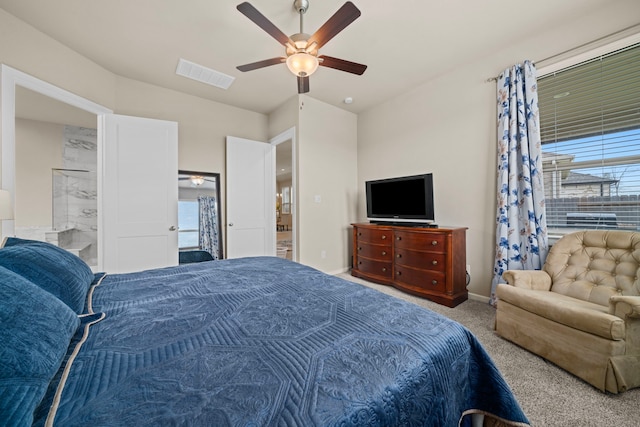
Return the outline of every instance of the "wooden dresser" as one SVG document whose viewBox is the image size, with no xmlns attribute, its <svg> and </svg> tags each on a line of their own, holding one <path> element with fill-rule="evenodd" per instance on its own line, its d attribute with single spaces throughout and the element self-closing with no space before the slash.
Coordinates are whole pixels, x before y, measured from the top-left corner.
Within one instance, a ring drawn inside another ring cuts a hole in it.
<svg viewBox="0 0 640 427">
<path fill-rule="evenodd" d="M 441 227 L 435 228 L 357 223 L 353 225 L 353 260 L 352 275 L 377 283 L 391 285 L 406 292 L 421 296 L 450 307 L 454 307 L 467 299 L 466 278 L 466 227 Z"/>
</svg>

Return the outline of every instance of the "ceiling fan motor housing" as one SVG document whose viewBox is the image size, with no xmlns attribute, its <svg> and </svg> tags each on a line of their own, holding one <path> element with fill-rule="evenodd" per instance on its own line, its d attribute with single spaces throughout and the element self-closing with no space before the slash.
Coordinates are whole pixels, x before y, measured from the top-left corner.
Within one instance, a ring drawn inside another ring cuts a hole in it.
<svg viewBox="0 0 640 427">
<path fill-rule="evenodd" d="M 288 46 L 287 47 L 287 56 L 298 52 L 306 52 L 312 54 L 314 53 L 310 51 L 306 51 L 307 46 L 307 42 L 311 35 L 304 33 L 297 33 L 290 36 L 290 40 L 294 42 L 295 51 Z M 317 50 L 315 53 L 317 54 Z"/>
</svg>

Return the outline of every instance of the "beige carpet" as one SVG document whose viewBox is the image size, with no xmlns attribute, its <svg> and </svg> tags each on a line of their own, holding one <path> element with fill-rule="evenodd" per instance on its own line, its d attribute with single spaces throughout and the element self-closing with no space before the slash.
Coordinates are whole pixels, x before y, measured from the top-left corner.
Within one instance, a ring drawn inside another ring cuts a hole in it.
<svg viewBox="0 0 640 427">
<path fill-rule="evenodd" d="M 640 427 L 640 388 L 617 395 L 603 393 L 586 383 L 549 362 L 497 336 L 493 330 L 495 311 L 490 305 L 476 301 L 467 301 L 454 308 L 449 308 L 418 297 L 406 294 L 393 288 L 364 281 L 347 274 L 340 274 L 339 277 L 359 283 L 432 310 L 448 317 L 462 324 L 475 334 L 490 355 L 512 389 L 522 408 L 534 427 L 592 427 L 610 426 L 621 427 Z"/>
</svg>

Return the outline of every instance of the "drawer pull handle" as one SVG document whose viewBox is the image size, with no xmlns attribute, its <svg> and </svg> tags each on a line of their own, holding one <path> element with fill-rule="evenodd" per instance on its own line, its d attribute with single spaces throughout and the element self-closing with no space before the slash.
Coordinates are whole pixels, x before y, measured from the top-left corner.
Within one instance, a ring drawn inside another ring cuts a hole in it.
<svg viewBox="0 0 640 427">
<path fill-rule="evenodd" d="M 383 240 L 384 240 L 388 237 L 386 235 L 382 235 L 381 238 Z"/>
<path fill-rule="evenodd" d="M 362 261 L 359 261 L 358 264 L 361 265 L 362 263 Z"/>
<path fill-rule="evenodd" d="M 402 240 L 401 236 L 397 236 L 396 239 L 398 241 Z"/>
<path fill-rule="evenodd" d="M 435 240 L 434 240 L 430 243 L 434 246 L 435 246 L 439 243 Z"/>
<path fill-rule="evenodd" d="M 384 256 L 388 254 L 387 253 L 386 251 L 382 251 L 382 255 Z"/>
<path fill-rule="evenodd" d="M 362 247 L 358 247 L 358 251 L 362 251 Z"/>
<path fill-rule="evenodd" d="M 433 260 L 432 262 L 432 266 L 433 264 L 434 266 L 438 264 L 438 261 L 437 260 Z"/>
<path fill-rule="evenodd" d="M 437 280 L 432 280 L 432 285 L 437 285 L 438 284 Z"/>
<path fill-rule="evenodd" d="M 401 274 L 401 271 L 397 271 L 396 274 L 398 276 L 402 275 Z"/>
<path fill-rule="evenodd" d="M 360 232 L 359 231 L 358 236 L 362 236 L 362 233 Z"/>
<path fill-rule="evenodd" d="M 386 272 L 387 270 L 387 269 L 383 267 L 382 270 L 382 272 Z"/>
<path fill-rule="evenodd" d="M 396 257 L 398 258 L 402 258 L 402 254 L 397 254 Z"/>
</svg>

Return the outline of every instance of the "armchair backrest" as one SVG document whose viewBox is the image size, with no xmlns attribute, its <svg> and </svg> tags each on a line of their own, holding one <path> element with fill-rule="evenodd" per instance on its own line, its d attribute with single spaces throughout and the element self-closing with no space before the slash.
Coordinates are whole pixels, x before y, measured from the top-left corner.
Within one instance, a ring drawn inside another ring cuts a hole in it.
<svg viewBox="0 0 640 427">
<path fill-rule="evenodd" d="M 640 232 L 613 230 L 606 231 L 596 230 L 586 230 L 565 235 L 554 244 L 548 254 L 543 269 L 553 278 L 551 291 L 605 306 L 609 305 L 609 298 L 613 295 L 640 295 Z"/>
</svg>

